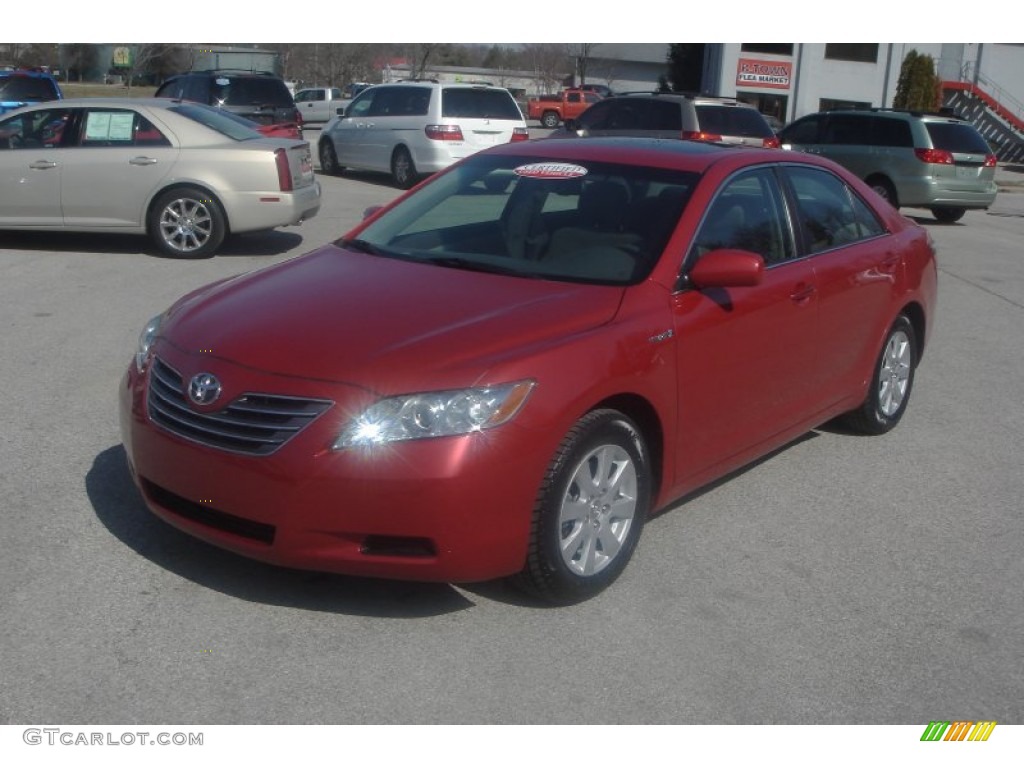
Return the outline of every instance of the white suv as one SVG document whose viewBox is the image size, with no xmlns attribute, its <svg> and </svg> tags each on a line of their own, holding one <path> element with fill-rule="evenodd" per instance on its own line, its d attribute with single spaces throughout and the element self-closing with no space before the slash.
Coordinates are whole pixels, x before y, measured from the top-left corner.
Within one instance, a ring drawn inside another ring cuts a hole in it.
<svg viewBox="0 0 1024 768">
<path fill-rule="evenodd" d="M 318 145 L 321 168 L 324 173 L 334 174 L 348 168 L 390 173 L 396 186 L 405 189 L 415 184 L 421 174 L 434 173 L 469 155 L 493 145 L 528 139 L 528 129 L 521 110 L 508 90 L 498 87 L 417 81 L 404 81 L 370 87 L 361 93 L 346 107 L 343 114 L 332 118 L 322 130 Z"/>
</svg>

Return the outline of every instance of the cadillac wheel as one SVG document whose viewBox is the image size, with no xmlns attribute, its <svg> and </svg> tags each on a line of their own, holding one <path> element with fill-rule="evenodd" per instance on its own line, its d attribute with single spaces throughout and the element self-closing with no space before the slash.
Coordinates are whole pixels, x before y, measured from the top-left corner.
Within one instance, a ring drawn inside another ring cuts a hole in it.
<svg viewBox="0 0 1024 768">
<path fill-rule="evenodd" d="M 207 193 L 191 188 L 179 188 L 164 192 L 155 202 L 150 212 L 149 231 L 157 247 L 164 255 L 180 258 L 204 258 L 213 255 L 226 235 L 225 220 L 218 203 Z"/>
<path fill-rule="evenodd" d="M 517 580 L 528 591 L 550 602 L 565 604 L 583 600 L 602 590 L 618 577 L 628 562 L 638 541 L 650 501 L 651 489 L 649 457 L 639 429 L 624 414 L 611 410 L 599 410 L 590 413 L 577 423 L 562 442 L 549 467 L 535 508 L 527 564 Z"/>
</svg>

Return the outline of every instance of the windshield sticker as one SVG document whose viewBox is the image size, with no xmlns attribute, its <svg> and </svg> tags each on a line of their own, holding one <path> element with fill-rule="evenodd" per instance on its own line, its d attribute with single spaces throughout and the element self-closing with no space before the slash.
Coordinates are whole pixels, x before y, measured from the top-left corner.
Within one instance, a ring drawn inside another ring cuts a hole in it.
<svg viewBox="0 0 1024 768">
<path fill-rule="evenodd" d="M 515 168 L 514 173 L 519 176 L 543 179 L 566 179 L 577 178 L 587 175 L 587 169 L 578 165 L 567 163 L 534 163 Z"/>
</svg>

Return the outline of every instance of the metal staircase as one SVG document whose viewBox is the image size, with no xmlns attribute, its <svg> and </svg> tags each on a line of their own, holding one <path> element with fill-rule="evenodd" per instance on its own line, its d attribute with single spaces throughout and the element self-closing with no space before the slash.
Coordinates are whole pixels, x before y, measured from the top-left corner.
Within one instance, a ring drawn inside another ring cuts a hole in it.
<svg viewBox="0 0 1024 768">
<path fill-rule="evenodd" d="M 993 81 L 980 73 L 968 78 L 971 73 L 964 72 L 962 79 L 942 81 L 943 105 L 972 123 L 992 147 L 999 161 L 1006 163 L 1024 163 L 1024 105 Z"/>
</svg>

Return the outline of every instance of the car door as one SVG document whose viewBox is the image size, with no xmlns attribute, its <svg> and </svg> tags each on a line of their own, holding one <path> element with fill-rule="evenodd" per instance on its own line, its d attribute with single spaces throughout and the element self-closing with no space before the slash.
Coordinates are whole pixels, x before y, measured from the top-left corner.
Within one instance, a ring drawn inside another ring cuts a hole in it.
<svg viewBox="0 0 1024 768">
<path fill-rule="evenodd" d="M 832 405 L 857 390 L 878 351 L 878 339 L 885 329 L 878 322 L 887 323 L 900 289 L 900 247 L 873 211 L 850 186 L 828 169 L 788 165 L 783 172 L 793 192 L 797 220 L 803 232 L 807 262 L 813 267 L 819 304 L 817 326 L 821 335 L 818 364 L 805 372 L 823 408 Z"/>
<path fill-rule="evenodd" d="M 324 122 L 328 119 L 325 89 L 306 89 L 296 94 L 295 103 L 301 114 L 304 122 Z"/>
<path fill-rule="evenodd" d="M 331 137 L 340 166 L 367 169 L 365 150 L 366 135 L 371 118 L 370 114 L 374 98 L 379 89 L 370 89 L 356 97 L 346 109 L 344 117 L 340 118 L 331 130 Z"/>
<path fill-rule="evenodd" d="M 773 169 L 766 167 L 742 172 L 727 180 L 711 203 L 688 252 L 684 276 L 706 253 L 723 248 L 751 251 L 762 256 L 766 264 L 761 284 L 747 287 L 697 290 L 685 286 L 673 298 L 678 380 L 678 446 L 675 477 L 681 482 L 725 465 L 737 466 L 739 458 L 808 417 L 810 386 L 806 374 L 815 366 L 817 299 L 812 266 L 798 255 L 781 185 Z"/>
<path fill-rule="evenodd" d="M 69 150 L 64 146 L 73 125 L 74 110 L 62 107 L 51 107 L 26 111 L 0 120 L 0 226 L 25 226 L 58 227 L 63 224 L 61 205 L 61 180 Z"/>
<path fill-rule="evenodd" d="M 77 144 L 67 148 L 61 183 L 63 218 L 66 226 L 81 227 L 140 227 L 144 225 L 145 206 L 165 176 L 171 171 L 179 151 L 164 134 L 139 112 L 125 108 L 94 107 L 83 110 Z"/>
</svg>

